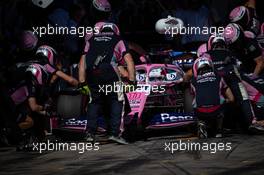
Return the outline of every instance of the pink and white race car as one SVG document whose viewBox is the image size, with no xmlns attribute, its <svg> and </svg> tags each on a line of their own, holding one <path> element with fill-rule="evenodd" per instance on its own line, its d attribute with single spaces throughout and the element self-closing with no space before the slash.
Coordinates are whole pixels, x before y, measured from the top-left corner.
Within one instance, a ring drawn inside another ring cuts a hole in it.
<svg viewBox="0 0 264 175">
<path fill-rule="evenodd" d="M 145 64 L 136 66 L 136 77 L 138 84 L 137 91 L 127 93 L 128 100 L 132 111 L 125 117 L 125 127 L 130 133 L 126 134 L 134 134 L 130 132 L 137 132 L 133 129 L 142 128 L 145 130 L 162 129 L 167 128 L 165 129 L 190 125 L 196 123 L 196 120 L 192 112 L 192 108 L 190 92 L 187 84 L 183 83 L 183 79 L 184 73 L 182 69 L 177 65 L 165 64 Z"/>
<path fill-rule="evenodd" d="M 143 128 L 145 130 L 176 128 L 184 126 L 188 126 L 196 123 L 196 120 L 192 112 L 192 98 L 190 94 L 189 84 L 183 83 L 184 72 L 180 66 L 169 64 L 144 64 L 136 66 L 136 77 L 138 84 L 136 91 L 127 93 L 128 100 L 131 108 L 131 112 L 128 115 L 124 116 L 124 135 L 133 135 L 139 128 Z M 82 117 L 81 111 L 85 108 L 83 105 L 83 97 L 75 90 L 68 90 L 70 91 L 65 91 L 58 96 L 57 103 L 57 110 L 58 117 L 52 119 L 52 130 L 72 130 L 83 133 L 85 131 L 87 122 L 84 116 Z"/>
</svg>

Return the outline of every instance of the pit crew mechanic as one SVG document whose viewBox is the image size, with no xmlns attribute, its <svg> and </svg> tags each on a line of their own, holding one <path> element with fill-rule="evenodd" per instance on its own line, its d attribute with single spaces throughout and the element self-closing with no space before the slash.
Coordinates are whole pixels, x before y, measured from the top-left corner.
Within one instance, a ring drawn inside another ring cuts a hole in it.
<svg viewBox="0 0 264 175">
<path fill-rule="evenodd" d="M 235 100 L 241 107 L 243 114 L 243 121 L 246 127 L 250 126 L 250 128 L 253 128 L 257 130 L 263 130 L 263 127 L 257 124 L 257 122 L 255 118 L 255 114 L 253 110 L 252 106 L 245 87 L 244 86 L 240 77 L 241 77 L 238 69 L 237 68 L 237 60 L 233 54 L 228 49 L 223 36 L 222 35 L 218 35 L 214 36 L 214 35 L 209 38 L 209 40 L 207 44 L 207 49 L 210 51 L 206 52 L 211 56 L 215 69 L 215 70 L 220 76 L 224 78 L 225 81 L 230 88 L 235 98 Z"/>
<path fill-rule="evenodd" d="M 241 71 L 248 74 L 252 74 L 253 77 L 259 76 L 263 74 L 264 64 L 264 60 L 262 56 L 262 52 L 256 40 L 257 39 L 245 37 L 245 32 L 241 26 L 235 23 L 231 23 L 226 26 L 224 34 L 225 40 L 230 50 L 242 63 L 241 67 Z"/>
<path fill-rule="evenodd" d="M 37 50 L 34 60 L 22 63 L 17 63 L 14 67 L 10 68 L 10 79 L 9 84 L 10 88 L 9 93 L 15 106 L 16 113 L 15 117 L 19 127 L 22 131 L 26 133 L 24 136 L 33 135 L 30 129 L 34 127 L 34 135 L 37 135 L 40 140 L 45 138 L 45 134 L 46 129 L 44 124 L 46 119 L 42 116 L 47 116 L 49 112 L 49 106 L 45 104 L 48 98 L 49 91 L 49 86 L 52 79 L 54 80 L 58 77 L 60 77 L 69 83 L 74 86 L 78 85 L 78 81 L 62 72 L 55 67 L 57 62 L 56 59 L 55 50 L 48 46 L 40 46 Z M 23 142 L 18 149 L 23 149 L 28 143 Z"/>
<path fill-rule="evenodd" d="M 109 137 L 114 140 L 118 140 L 118 142 L 123 142 L 118 136 L 120 132 L 119 130 L 123 105 L 123 98 L 122 100 L 123 92 L 117 93 L 113 92 L 106 95 L 105 92 L 99 92 L 99 85 L 110 85 L 120 80 L 119 78 L 120 76 L 118 70 L 118 64 L 124 64 L 124 60 L 128 67 L 129 77 L 129 81 L 133 84 L 135 83 L 134 66 L 131 55 L 127 52 L 127 48 L 124 43 L 117 35 L 107 36 L 109 40 L 99 40 L 106 37 L 105 32 L 107 29 L 109 32 L 109 25 L 115 26 L 114 24 L 104 23 L 100 29 L 101 33 L 93 37 L 88 41 L 89 49 L 85 51 L 85 55 L 82 56 L 80 63 L 79 76 L 79 80 L 82 86 L 89 85 L 91 91 L 92 101 L 88 106 L 88 124 L 90 131 L 88 134 L 87 138 L 89 141 L 91 133 L 93 138 L 96 130 L 96 120 L 103 101 L 106 100 L 111 107 L 111 125 L 112 133 L 113 137 Z M 98 61 L 99 58 L 103 59 L 98 62 Z"/>
<path fill-rule="evenodd" d="M 130 84 L 135 85 L 135 69 L 133 59 L 128 50 L 127 44 L 123 41 L 119 35 L 119 29 L 114 23 L 101 22 L 106 20 L 111 10 L 111 7 L 107 0 L 94 0 L 93 3 L 98 19 L 95 21 L 102 21 L 95 24 L 95 25 L 99 30 L 99 34 L 90 35 L 86 36 L 86 42 L 83 55 L 81 57 L 79 67 L 79 76 L 80 88 L 84 91 L 91 93 L 92 101 L 88 104 L 87 115 L 88 125 L 85 139 L 90 142 L 95 141 L 96 123 L 100 111 L 105 105 L 109 107 L 109 111 L 111 126 L 111 131 L 109 139 L 121 144 L 128 144 L 120 135 L 121 118 L 124 105 L 124 96 L 123 92 L 118 92 L 120 93 L 113 92 L 106 94 L 104 92 L 100 92 L 100 86 L 107 85 L 113 85 L 114 82 L 120 81 L 120 73 L 117 66 L 126 64 L 128 72 L 129 82 Z"/>
<path fill-rule="evenodd" d="M 207 138 L 211 136 L 219 138 L 222 137 L 222 126 L 224 114 L 224 102 L 233 102 L 234 98 L 232 93 L 226 84 L 223 78 L 215 71 L 213 63 L 209 54 L 203 54 L 201 57 L 197 58 L 193 66 L 193 71 L 194 73 L 191 82 L 192 91 L 194 95 L 193 104 L 195 114 L 199 120 L 198 125 L 198 136 L 201 138 Z M 210 98 L 205 95 L 205 93 L 211 91 Z M 227 99 L 224 98 L 227 97 Z"/>
<path fill-rule="evenodd" d="M 264 74 L 263 69 L 264 71 L 264 60 L 262 54 L 262 52 L 255 38 L 250 38 L 246 37 L 244 33 L 242 28 L 238 24 L 232 23 L 227 26 L 225 31 L 224 36 L 230 49 L 242 63 L 241 68 L 241 76 L 242 80 L 246 82 L 250 85 L 257 89 L 257 90 L 263 94 L 264 92 L 264 87 L 263 82 Z"/>
</svg>

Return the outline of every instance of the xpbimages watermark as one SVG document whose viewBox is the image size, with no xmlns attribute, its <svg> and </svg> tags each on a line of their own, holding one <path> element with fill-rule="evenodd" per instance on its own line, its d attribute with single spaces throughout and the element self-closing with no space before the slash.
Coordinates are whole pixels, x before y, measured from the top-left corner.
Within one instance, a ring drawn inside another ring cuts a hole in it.
<svg viewBox="0 0 264 175">
<path fill-rule="evenodd" d="M 181 35 L 210 35 L 223 34 L 225 30 L 225 28 L 223 27 L 209 27 L 205 26 L 201 27 L 195 26 L 191 26 L 189 24 L 186 26 L 168 27 L 170 26 L 164 28 L 165 31 L 165 35 L 173 37 L 180 34 Z M 232 32 L 230 28 L 230 31 L 227 27 L 227 33 L 229 32 Z"/>
<path fill-rule="evenodd" d="M 183 151 L 207 151 L 212 154 L 223 151 L 228 151 L 232 150 L 232 143 L 229 142 L 225 143 L 221 142 L 217 143 L 211 142 L 213 143 L 201 142 L 194 142 L 189 140 L 185 141 L 180 140 L 177 142 L 165 142 L 164 145 L 164 151 L 169 152 L 172 154 L 176 152 Z"/>
<path fill-rule="evenodd" d="M 82 154 L 86 152 L 87 151 L 99 151 L 100 147 L 98 146 L 101 144 L 97 143 L 89 143 L 85 142 L 73 143 L 65 143 L 54 141 L 56 142 L 51 142 L 48 140 L 47 142 L 39 143 L 33 143 L 33 146 L 32 151 L 36 152 L 41 153 L 48 151 L 74 151 L 80 153 L 78 154 Z"/>
<path fill-rule="evenodd" d="M 153 92 L 154 93 L 164 93 L 166 90 L 166 85 L 156 85 L 140 84 L 136 85 L 136 86 L 123 83 L 124 82 L 114 82 L 114 84 L 108 85 L 99 85 L 99 92 L 107 95 L 114 92 L 115 93 L 119 93 L 134 92 L 141 92 L 146 94 L 147 95 L 148 95 Z"/>
<path fill-rule="evenodd" d="M 87 34 L 99 34 L 99 28 L 97 27 L 85 27 L 81 26 L 77 27 L 68 27 L 58 26 L 57 24 L 54 26 L 53 26 L 49 24 L 47 26 L 35 27 L 32 28 L 34 34 L 40 37 L 42 37 L 46 35 L 76 35 L 80 37 L 84 37 Z"/>
</svg>

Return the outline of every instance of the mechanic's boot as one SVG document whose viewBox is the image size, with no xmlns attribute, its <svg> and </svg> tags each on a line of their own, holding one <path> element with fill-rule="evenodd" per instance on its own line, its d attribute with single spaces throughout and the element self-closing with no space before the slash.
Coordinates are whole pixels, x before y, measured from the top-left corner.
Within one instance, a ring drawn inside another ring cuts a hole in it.
<svg viewBox="0 0 264 175">
<path fill-rule="evenodd" d="M 95 135 L 87 132 L 85 138 L 84 137 L 85 141 L 90 142 L 95 142 Z"/>
<path fill-rule="evenodd" d="M 223 123 L 223 117 L 221 117 L 217 119 L 216 122 L 216 131 L 215 138 L 222 138 L 223 136 L 223 131 L 222 127 Z"/>
<path fill-rule="evenodd" d="M 36 140 L 34 136 L 32 136 L 30 132 L 23 132 L 21 138 L 21 140 L 16 148 L 16 151 L 23 151 L 28 152 L 33 151 L 33 144 L 35 140 Z"/>
<path fill-rule="evenodd" d="M 110 136 L 108 139 L 117 143 L 125 145 L 129 144 L 125 139 L 119 136 L 118 137 L 114 136 Z"/>
<path fill-rule="evenodd" d="M 204 139 L 208 138 L 207 127 L 205 123 L 206 122 L 199 121 L 198 124 L 198 137 L 202 139 Z"/>
<path fill-rule="evenodd" d="M 255 121 L 254 123 L 249 126 L 249 130 L 254 133 L 264 133 L 264 121 Z"/>
</svg>

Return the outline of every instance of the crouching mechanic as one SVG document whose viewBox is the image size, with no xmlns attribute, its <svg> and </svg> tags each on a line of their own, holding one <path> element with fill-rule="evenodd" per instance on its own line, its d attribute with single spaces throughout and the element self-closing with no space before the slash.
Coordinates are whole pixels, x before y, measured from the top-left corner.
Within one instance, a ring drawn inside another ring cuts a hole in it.
<svg viewBox="0 0 264 175">
<path fill-rule="evenodd" d="M 253 119 L 255 118 L 255 114 L 248 96 L 246 88 L 242 82 L 240 73 L 238 69 L 236 57 L 232 54 L 227 47 L 224 37 L 221 35 L 215 35 L 211 36 L 208 42 L 208 50 L 210 51 L 206 52 L 211 56 L 214 66 L 216 72 L 222 77 L 223 77 L 228 86 L 231 90 L 235 98 L 235 102 L 240 106 L 243 114 L 243 124 L 245 125 L 245 129 L 252 129 L 261 131 L 264 129 Z"/>
<path fill-rule="evenodd" d="M 225 96 L 229 102 L 234 101 L 233 95 L 230 90 L 226 85 L 224 81 L 214 70 L 213 62 L 208 54 L 204 54 L 204 55 L 198 58 L 195 62 L 193 66 L 193 77 L 191 81 L 191 85 L 194 96 L 193 105 L 195 110 L 195 114 L 199 120 L 198 125 L 198 136 L 201 138 L 205 138 L 213 136 L 218 138 L 222 136 L 222 126 L 224 114 L 224 110 Z"/>
<path fill-rule="evenodd" d="M 264 88 L 263 84 L 264 80 L 264 61 L 261 48 L 260 48 L 258 43 L 256 39 L 251 37 L 251 38 L 246 35 L 243 29 L 240 25 L 233 23 L 231 23 L 226 26 L 224 34 L 225 40 L 228 45 L 229 48 L 236 57 L 242 62 L 240 76 L 241 74 L 241 79 L 246 82 L 251 86 L 252 86 L 257 89 L 260 93 L 264 94 Z M 263 131 L 263 124 L 260 123 L 256 121 L 255 117 L 252 122 L 256 126 L 257 126 L 259 130 Z M 256 129 L 256 127 L 255 127 L 251 129 Z"/>
<path fill-rule="evenodd" d="M 16 121 L 21 132 L 19 143 L 18 150 L 23 150 L 32 146 L 30 142 L 30 138 L 34 135 L 39 141 L 43 141 L 45 137 L 45 120 L 44 116 L 48 115 L 48 107 L 39 103 L 45 100 L 42 93 L 48 83 L 48 79 L 49 75 L 47 71 L 43 66 L 34 62 L 27 62 L 25 63 L 20 63 L 16 65 L 16 71 L 12 73 L 17 79 L 13 86 L 9 91 L 10 96 L 13 102 L 16 113 L 15 115 Z"/>
<path fill-rule="evenodd" d="M 49 46 L 44 45 L 39 47 L 36 52 L 35 59 L 24 63 L 18 63 L 14 66 L 9 69 L 10 75 L 9 85 L 10 89 L 9 93 L 14 103 L 17 114 L 17 120 L 19 128 L 23 131 L 30 131 L 29 135 L 32 133 L 31 130 L 33 127 L 40 139 L 45 139 L 46 129 L 44 124 L 46 120 L 43 116 L 48 116 L 50 111 L 50 106 L 46 102 L 48 99 L 50 92 L 50 85 L 51 81 L 59 77 L 74 86 L 78 86 L 78 81 L 72 77 L 71 77 L 56 68 L 58 62 L 55 50 Z"/>
<path fill-rule="evenodd" d="M 113 87 L 116 82 L 120 82 L 120 73 L 118 69 L 118 66 L 126 64 L 128 73 L 129 84 L 134 85 L 136 84 L 135 77 L 135 66 L 131 55 L 128 51 L 127 45 L 120 37 L 118 28 L 115 24 L 100 22 L 95 25 L 99 29 L 99 33 L 86 37 L 86 43 L 84 53 L 81 58 L 79 67 L 79 76 L 80 88 L 85 91 L 85 90 L 90 91 L 92 99 L 87 108 L 87 115 L 88 119 L 86 141 L 93 142 L 95 138 L 96 127 L 96 121 L 105 104 L 109 109 L 110 123 L 111 128 L 109 140 L 117 142 L 121 144 L 128 144 L 120 135 L 120 130 L 122 111 L 123 111 L 124 95 L 122 91 L 114 92 Z M 112 91 L 107 93 L 105 87 L 112 87 Z"/>
</svg>

